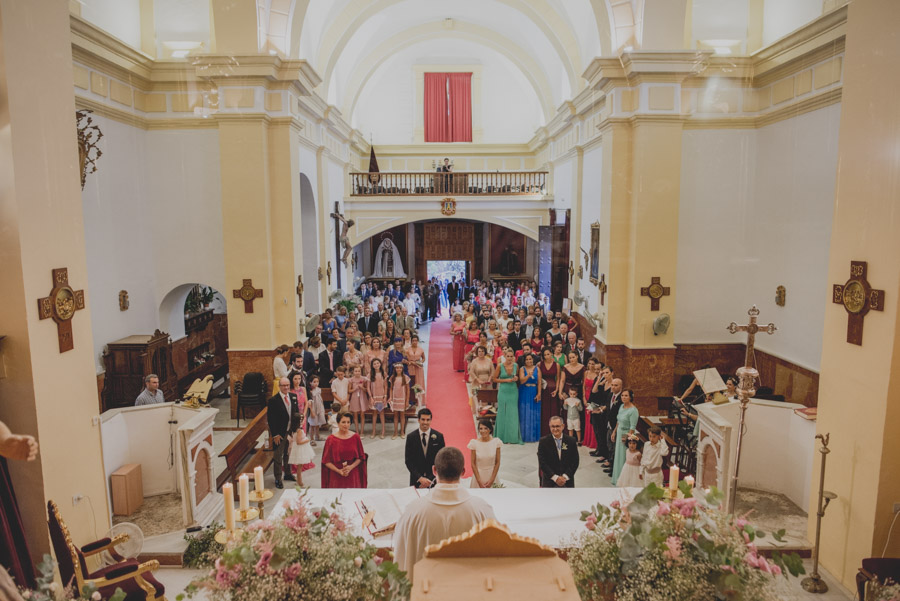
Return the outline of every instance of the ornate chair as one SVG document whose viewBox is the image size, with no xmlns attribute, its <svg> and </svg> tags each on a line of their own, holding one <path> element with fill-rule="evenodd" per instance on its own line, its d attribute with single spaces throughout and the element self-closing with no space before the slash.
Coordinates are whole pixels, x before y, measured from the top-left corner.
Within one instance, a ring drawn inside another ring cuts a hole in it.
<svg viewBox="0 0 900 601">
<path fill-rule="evenodd" d="M 891 580 L 896 582 L 900 582 L 900 558 L 866 558 L 862 560 L 862 566 L 859 570 L 856 576 L 856 580 L 858 591 L 858 597 L 860 601 L 865 601 L 867 593 L 870 583 L 879 583 L 883 584 L 886 580 Z"/>
<path fill-rule="evenodd" d="M 128 535 L 120 535 L 112 539 L 107 538 L 96 541 L 80 548 L 76 547 L 54 501 L 48 502 L 48 524 L 52 543 L 58 564 L 62 582 L 66 585 L 75 584 L 79 592 L 87 585 L 93 585 L 104 598 L 108 598 L 120 587 L 126 594 L 126 601 L 165 601 L 165 587 L 153 577 L 152 572 L 160 567 L 156 560 L 140 563 L 136 560 L 126 560 L 115 552 L 114 546 L 126 539 Z M 105 549 L 119 562 L 90 573 L 86 567 L 85 558 L 99 553 Z"/>
</svg>

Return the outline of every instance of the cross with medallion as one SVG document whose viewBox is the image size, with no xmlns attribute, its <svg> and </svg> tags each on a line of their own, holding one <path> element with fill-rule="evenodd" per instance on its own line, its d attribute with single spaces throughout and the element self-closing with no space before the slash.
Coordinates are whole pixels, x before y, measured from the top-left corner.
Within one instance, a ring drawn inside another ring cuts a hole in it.
<svg viewBox="0 0 900 601">
<path fill-rule="evenodd" d="M 263 298 L 263 290 L 254 288 L 252 284 L 252 279 L 242 279 L 242 287 L 239 289 L 233 290 L 233 298 L 244 300 L 244 307 L 245 313 L 254 313 L 253 301 L 257 298 Z"/>
<path fill-rule="evenodd" d="M 68 351 L 74 348 L 71 320 L 77 310 L 85 309 L 84 290 L 74 290 L 69 286 L 67 268 L 52 269 L 53 288 L 48 297 L 38 299 L 39 313 L 39 319 L 52 318 L 57 325 L 58 340 L 60 353 Z"/>
<path fill-rule="evenodd" d="M 884 291 L 873 289 L 867 281 L 867 261 L 851 261 L 850 278 L 845 284 L 834 284 L 832 302 L 843 305 L 848 314 L 847 342 L 856 345 L 862 345 L 864 319 L 869 310 L 884 311 Z"/>
<path fill-rule="evenodd" d="M 670 287 L 665 287 L 661 285 L 661 277 L 652 277 L 650 286 L 641 288 L 641 296 L 649 296 L 651 300 L 651 311 L 659 311 L 659 300 L 661 297 L 670 295 Z"/>
</svg>

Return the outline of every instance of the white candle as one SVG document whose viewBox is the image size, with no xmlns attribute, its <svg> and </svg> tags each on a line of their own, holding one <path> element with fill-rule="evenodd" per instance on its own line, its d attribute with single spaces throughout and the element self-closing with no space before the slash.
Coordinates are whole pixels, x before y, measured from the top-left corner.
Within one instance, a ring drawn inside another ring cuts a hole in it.
<svg viewBox="0 0 900 601">
<path fill-rule="evenodd" d="M 677 490 L 680 474 L 680 470 L 678 466 L 673 466 L 670 468 L 669 481 L 669 487 L 672 491 Z"/>
<path fill-rule="evenodd" d="M 224 497 L 224 506 L 225 526 L 226 530 L 230 532 L 235 529 L 234 502 L 234 497 L 233 486 L 230 482 L 224 484 L 222 488 Z"/>
<path fill-rule="evenodd" d="M 264 474 L 262 466 L 257 466 L 254 470 L 255 484 L 255 488 L 256 492 L 261 493 L 264 491 Z"/>
<path fill-rule="evenodd" d="M 243 513 L 249 510 L 249 478 L 247 474 L 241 474 L 239 478 L 239 501 L 240 509 Z"/>
<path fill-rule="evenodd" d="M 695 480 L 693 476 L 689 475 L 684 478 L 685 482 L 689 485 L 691 489 L 693 489 L 695 484 Z"/>
</svg>

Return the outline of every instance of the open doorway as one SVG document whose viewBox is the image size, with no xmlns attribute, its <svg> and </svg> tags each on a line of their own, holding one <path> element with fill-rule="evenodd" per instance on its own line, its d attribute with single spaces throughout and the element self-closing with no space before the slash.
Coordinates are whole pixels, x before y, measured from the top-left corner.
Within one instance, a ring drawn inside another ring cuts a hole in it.
<svg viewBox="0 0 900 601">
<path fill-rule="evenodd" d="M 456 277 L 458 281 L 462 279 L 468 279 L 469 262 L 462 260 L 442 260 L 438 261 L 427 261 L 427 275 L 428 281 L 435 277 L 440 281 L 450 281 L 452 277 Z"/>
</svg>

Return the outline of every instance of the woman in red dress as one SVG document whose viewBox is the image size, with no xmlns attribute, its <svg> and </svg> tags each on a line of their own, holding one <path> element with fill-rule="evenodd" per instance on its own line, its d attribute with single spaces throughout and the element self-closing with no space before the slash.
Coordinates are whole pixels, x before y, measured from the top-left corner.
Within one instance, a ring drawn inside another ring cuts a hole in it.
<svg viewBox="0 0 900 601">
<path fill-rule="evenodd" d="M 561 367 L 553 357 L 551 350 L 544 347 L 541 352 L 542 360 L 539 365 L 540 372 L 542 381 L 546 383 L 541 392 L 541 436 L 549 435 L 549 421 L 551 417 L 561 416 L 562 403 L 558 393 L 560 371 Z"/>
<path fill-rule="evenodd" d="M 582 399 L 585 407 L 585 417 L 583 426 L 584 434 L 583 445 L 592 449 L 597 449 L 597 441 L 590 418 L 591 412 L 587 409 L 587 405 L 594 383 L 600 374 L 599 369 L 599 364 L 596 358 L 591 357 L 587 362 L 587 367 L 584 373 L 584 383 Z"/>
<path fill-rule="evenodd" d="M 462 372 L 466 370 L 465 358 L 465 341 L 464 339 L 466 326 L 462 318 L 462 314 L 458 313 L 454 313 L 450 329 L 450 333 L 453 338 L 453 371 Z"/>
<path fill-rule="evenodd" d="M 321 488 L 367 488 L 367 474 L 366 457 L 361 440 L 358 434 L 350 431 L 351 417 L 350 413 L 341 413 L 338 418 L 338 432 L 330 436 L 326 439 L 322 457 Z"/>
</svg>

